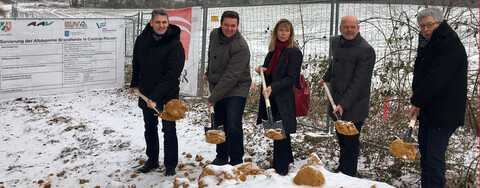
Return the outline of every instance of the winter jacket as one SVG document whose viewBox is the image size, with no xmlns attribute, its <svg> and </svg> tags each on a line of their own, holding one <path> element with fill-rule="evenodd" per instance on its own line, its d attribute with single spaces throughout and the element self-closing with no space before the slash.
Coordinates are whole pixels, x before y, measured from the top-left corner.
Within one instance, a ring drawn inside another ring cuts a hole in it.
<svg viewBox="0 0 480 188">
<path fill-rule="evenodd" d="M 134 48 L 132 65 L 133 67 L 132 80 L 130 86 L 131 88 L 138 87 L 141 93 L 148 97 L 151 100 L 157 103 L 157 106 L 161 107 L 172 99 L 178 98 L 179 94 L 179 78 L 183 69 L 185 61 L 185 52 L 182 44 L 179 39 L 181 30 L 178 26 L 170 24 L 167 30 L 163 36 L 159 41 L 155 41 L 153 37 L 153 29 L 149 23 L 148 23 L 142 33 L 137 37 Z M 143 109 L 148 108 L 145 101 L 139 99 L 139 107 Z"/>
<path fill-rule="evenodd" d="M 467 69 L 468 65 L 466 51 L 455 31 L 444 21 L 438 28 L 434 30 L 429 42 L 423 47 L 419 46 L 417 50 L 417 55 L 414 67 L 414 76 L 412 86 L 413 92 L 410 103 L 421 109 L 419 118 L 439 127 L 455 127 L 463 125 L 465 116 L 467 92 Z"/>
<path fill-rule="evenodd" d="M 272 103 L 271 106 L 276 105 L 286 133 L 288 134 L 296 132 L 297 123 L 295 113 L 295 101 L 293 89 L 294 84 L 298 85 L 300 72 L 303 59 L 303 56 L 300 50 L 296 47 L 292 48 L 285 48 L 279 57 L 272 79 L 268 79 L 269 76 L 265 74 L 267 87 L 271 85 L 272 91 L 270 98 L 274 97 L 276 103 Z M 258 113 L 257 124 L 262 123 L 262 120 L 268 120 L 266 109 L 265 100 L 262 94 L 260 94 L 260 103 Z M 268 53 L 262 66 L 266 68 L 268 67 L 273 56 L 274 51 Z M 288 56 L 288 66 L 286 62 Z"/>
<path fill-rule="evenodd" d="M 368 117 L 369 109 L 370 90 L 371 86 L 371 79 L 376 57 L 374 50 L 368 42 L 358 33 L 357 37 L 349 41 L 344 39 L 343 36 L 337 36 L 332 39 L 332 46 L 333 58 L 323 78 L 326 82 L 330 82 L 330 89 L 333 98 L 336 105 L 340 105 L 344 110 L 342 118 L 347 121 L 356 122 L 362 122 Z M 334 120 L 333 110 L 329 105 L 328 113 Z"/>
<path fill-rule="evenodd" d="M 247 97 L 251 83 L 250 68 L 250 52 L 247 44 L 243 37 L 238 31 L 232 36 L 227 38 L 222 33 L 220 28 L 216 28 L 210 33 L 210 37 L 208 57 L 208 66 L 205 75 L 207 76 L 209 84 L 209 89 L 211 93 L 208 99 L 208 102 L 213 103 L 225 98 L 232 97 Z"/>
</svg>

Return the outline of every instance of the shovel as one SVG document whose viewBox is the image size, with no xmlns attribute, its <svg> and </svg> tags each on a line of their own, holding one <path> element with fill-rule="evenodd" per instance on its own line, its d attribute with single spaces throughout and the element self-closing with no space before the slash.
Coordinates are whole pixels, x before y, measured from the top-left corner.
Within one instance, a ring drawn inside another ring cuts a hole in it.
<svg viewBox="0 0 480 188">
<path fill-rule="evenodd" d="M 273 117 L 270 103 L 268 95 L 264 94 L 264 99 L 265 99 L 268 121 L 262 119 L 262 124 L 267 137 L 271 138 L 275 140 L 280 140 L 285 138 L 286 136 L 285 131 L 283 127 L 282 121 L 274 121 Z M 267 89 L 264 74 L 262 69 L 260 72 L 262 81 L 262 85 L 264 89 Z"/>
<path fill-rule="evenodd" d="M 164 120 L 169 121 L 175 121 L 183 118 L 187 109 L 186 104 L 176 99 L 172 99 L 165 105 L 164 106 L 165 111 L 159 109 L 155 102 L 153 102 L 153 100 L 151 105 L 153 108 L 157 113 L 156 115 Z M 135 90 L 134 88 L 134 93 L 144 100 L 144 101 L 148 103 L 149 99 L 144 95 L 136 88 Z"/>
<path fill-rule="evenodd" d="M 356 128 L 353 123 L 342 120 L 339 112 L 337 111 L 335 114 L 337 120 L 334 124 L 334 125 L 336 129 L 340 134 L 347 135 L 355 135 L 359 134 L 359 132 Z M 323 84 L 323 85 L 326 91 L 327 95 L 329 99 L 333 109 L 337 108 L 336 107 L 336 106 L 326 83 Z"/>
<path fill-rule="evenodd" d="M 392 143 L 390 147 L 389 152 L 396 156 L 396 157 L 409 160 L 414 160 L 416 155 L 417 151 L 412 143 L 410 143 L 410 140 L 414 125 L 415 125 L 417 117 L 415 114 L 411 119 L 408 127 L 407 132 L 403 140 L 402 139 L 398 139 L 393 142 Z"/>
<path fill-rule="evenodd" d="M 215 121 L 215 114 L 213 106 L 210 106 L 209 111 L 210 115 L 211 123 L 210 127 L 204 127 L 206 136 L 206 142 L 214 144 L 220 144 L 225 142 L 226 140 L 226 136 L 224 130 L 224 126 L 222 125 L 218 126 Z"/>
</svg>

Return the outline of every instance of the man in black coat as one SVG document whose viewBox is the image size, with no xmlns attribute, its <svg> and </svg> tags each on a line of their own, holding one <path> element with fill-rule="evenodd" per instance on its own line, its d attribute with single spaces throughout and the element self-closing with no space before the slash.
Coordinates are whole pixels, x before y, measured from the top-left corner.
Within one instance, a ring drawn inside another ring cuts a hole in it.
<svg viewBox="0 0 480 188">
<path fill-rule="evenodd" d="M 422 187 L 445 187 L 446 183 L 445 172 L 446 172 L 445 155 L 449 139 L 458 126 L 463 126 L 466 108 L 467 86 L 467 67 L 468 65 L 466 52 L 464 47 L 456 33 L 452 29 L 443 18 L 443 13 L 440 9 L 434 8 L 427 8 L 418 13 L 417 20 L 420 27 L 419 43 L 417 51 L 417 55 L 414 67 L 414 74 L 412 86 L 413 93 L 410 101 L 412 105 L 409 114 L 411 118 L 415 113 L 419 119 L 419 129 L 418 138 L 421 157 L 421 164 L 422 172 L 421 177 Z"/>
<path fill-rule="evenodd" d="M 178 99 L 179 95 L 179 78 L 183 69 L 185 61 L 185 52 L 182 44 L 180 41 L 180 34 L 181 30 L 178 26 L 169 24 L 168 13 L 166 9 L 156 9 L 152 11 L 152 18 L 143 31 L 137 38 L 134 48 L 132 65 L 133 67 L 132 79 L 129 92 L 134 94 L 134 89 L 138 88 L 140 92 L 150 99 L 147 103 L 139 98 L 139 106 L 143 112 L 145 127 L 146 152 L 148 159 L 144 166 L 137 170 L 140 172 L 145 173 L 150 171 L 159 167 L 158 160 L 159 151 L 158 124 L 158 117 L 152 108 L 152 104 L 156 104 L 160 108 L 169 101 L 173 99 Z M 165 175 L 170 176 L 175 174 L 175 169 L 178 163 L 178 144 L 175 125 L 175 121 L 170 121 L 162 120 L 162 131 L 164 134 L 164 162 L 166 169 Z"/>
<path fill-rule="evenodd" d="M 335 110 L 329 107 L 328 114 L 334 119 L 336 119 L 334 115 L 338 111 L 343 120 L 352 122 L 360 133 L 364 120 L 368 117 L 371 82 L 371 79 L 376 57 L 374 50 L 368 42 L 360 35 L 358 21 L 356 17 L 352 15 L 347 15 L 342 18 L 340 28 L 342 35 L 332 38 L 332 44 L 333 58 L 323 78 L 319 81 L 319 85 L 323 85 L 324 82 L 331 82 L 330 87 L 334 101 L 337 106 Z M 360 134 L 350 136 L 341 134 L 337 132 L 337 136 L 339 141 L 340 153 L 339 165 L 334 172 L 341 172 L 344 174 L 355 177 L 356 176 L 360 142 L 359 141 Z"/>
</svg>

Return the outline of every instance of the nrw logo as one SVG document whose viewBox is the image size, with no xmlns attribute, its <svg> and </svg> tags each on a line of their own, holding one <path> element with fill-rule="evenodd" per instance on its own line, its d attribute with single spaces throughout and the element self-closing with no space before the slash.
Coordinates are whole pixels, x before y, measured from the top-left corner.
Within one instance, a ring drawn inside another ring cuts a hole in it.
<svg viewBox="0 0 480 188">
<path fill-rule="evenodd" d="M 66 30 L 64 33 L 65 37 L 69 37 L 70 35 L 70 31 Z"/>
<path fill-rule="evenodd" d="M 106 26 L 106 22 L 101 22 L 103 23 L 96 23 L 97 27 L 100 28 L 105 27 Z"/>
<path fill-rule="evenodd" d="M 11 27 L 11 22 L 0 22 L 0 30 L 6 32 L 10 31 Z"/>
<path fill-rule="evenodd" d="M 81 21 L 66 21 L 65 24 L 65 29 L 87 29 L 87 24 L 83 21 L 79 22 Z"/>
<path fill-rule="evenodd" d="M 52 24 L 53 24 L 54 21 L 49 22 L 45 21 L 40 22 L 36 23 L 38 22 L 32 22 L 27 25 L 28 26 L 48 26 Z"/>
</svg>

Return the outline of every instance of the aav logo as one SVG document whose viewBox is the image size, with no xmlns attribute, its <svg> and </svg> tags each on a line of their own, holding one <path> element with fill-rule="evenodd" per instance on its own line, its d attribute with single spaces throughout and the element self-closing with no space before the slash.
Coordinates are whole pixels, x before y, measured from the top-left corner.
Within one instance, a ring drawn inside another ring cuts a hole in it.
<svg viewBox="0 0 480 188">
<path fill-rule="evenodd" d="M 11 27 L 11 22 L 0 22 L 0 30 L 6 32 L 10 31 Z"/>
<path fill-rule="evenodd" d="M 29 23 L 27 26 L 48 26 L 52 24 L 53 24 L 54 21 L 49 22 L 43 21 L 38 23 L 34 21 L 34 22 Z"/>
<path fill-rule="evenodd" d="M 70 35 L 70 31 L 66 30 L 64 33 L 65 37 L 69 37 Z"/>
<path fill-rule="evenodd" d="M 105 27 L 106 26 L 106 22 L 101 22 L 103 23 L 96 23 L 97 27 L 100 28 Z"/>
<path fill-rule="evenodd" d="M 87 29 L 87 24 L 83 21 L 65 21 L 65 29 Z"/>
</svg>

